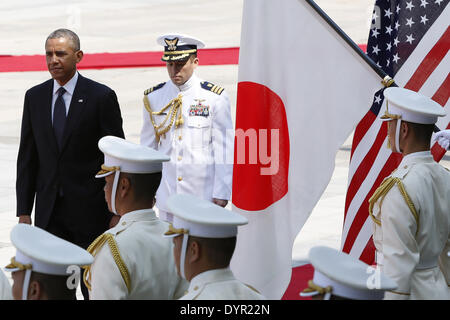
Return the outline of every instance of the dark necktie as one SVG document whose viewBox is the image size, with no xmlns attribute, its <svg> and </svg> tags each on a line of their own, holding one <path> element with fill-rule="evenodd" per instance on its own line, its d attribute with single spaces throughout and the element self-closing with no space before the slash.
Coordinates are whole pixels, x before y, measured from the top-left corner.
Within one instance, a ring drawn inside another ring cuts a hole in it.
<svg viewBox="0 0 450 320">
<path fill-rule="evenodd" d="M 60 87 L 57 92 L 58 96 L 56 100 L 54 108 L 53 121 L 53 126 L 56 139 L 58 144 L 59 150 L 61 150 L 61 147 L 63 135 L 66 119 L 66 108 L 63 96 L 66 91 L 64 87 Z"/>
</svg>

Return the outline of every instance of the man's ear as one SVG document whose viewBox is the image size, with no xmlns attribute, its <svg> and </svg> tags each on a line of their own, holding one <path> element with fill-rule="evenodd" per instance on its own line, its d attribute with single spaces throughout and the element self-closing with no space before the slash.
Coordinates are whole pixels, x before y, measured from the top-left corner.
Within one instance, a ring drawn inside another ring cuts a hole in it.
<svg viewBox="0 0 450 320">
<path fill-rule="evenodd" d="M 201 256 L 201 248 L 198 242 L 196 241 L 192 241 L 189 246 L 188 249 L 189 254 L 188 259 L 189 263 L 191 263 L 199 261 Z"/>
<path fill-rule="evenodd" d="M 83 60 L 84 54 L 82 50 L 80 50 L 76 52 L 76 56 L 77 58 L 76 63 L 77 63 L 81 62 L 82 58 Z"/>
<path fill-rule="evenodd" d="M 28 290 L 28 300 L 41 300 L 41 299 L 43 296 L 43 288 L 41 284 L 37 281 L 33 280 L 32 282 L 31 280 Z"/>
<path fill-rule="evenodd" d="M 411 131 L 410 132 L 409 127 L 407 123 L 403 121 L 402 120 L 401 125 L 400 132 L 403 138 L 405 138 L 409 135 Z"/>
<path fill-rule="evenodd" d="M 120 181 L 117 192 L 120 196 L 122 198 L 129 194 L 131 186 L 131 182 L 129 178 L 127 177 L 120 177 Z"/>
<path fill-rule="evenodd" d="M 194 57 L 192 60 L 193 66 L 194 64 L 194 69 L 197 68 L 198 64 L 199 66 L 199 61 L 198 57 Z"/>
</svg>

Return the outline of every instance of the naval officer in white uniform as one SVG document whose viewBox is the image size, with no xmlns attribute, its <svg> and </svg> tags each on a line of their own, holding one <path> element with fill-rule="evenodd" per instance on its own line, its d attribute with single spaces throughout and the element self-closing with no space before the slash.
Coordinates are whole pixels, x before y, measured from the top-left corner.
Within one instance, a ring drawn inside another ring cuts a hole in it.
<svg viewBox="0 0 450 320">
<path fill-rule="evenodd" d="M 168 34 L 158 38 L 157 42 L 164 46 L 164 54 L 162 60 L 166 62 L 170 80 L 144 91 L 143 126 L 141 131 L 140 144 L 159 150 L 170 157 L 170 161 L 163 164 L 162 182 L 156 196 L 157 201 L 156 205 L 160 212 L 160 218 L 171 222 L 171 214 L 167 215 L 166 201 L 169 195 L 183 193 L 192 194 L 225 207 L 231 196 L 232 170 L 234 139 L 234 134 L 228 95 L 223 88 L 199 78 L 194 71 L 198 65 L 197 49 L 205 47 L 201 40 L 189 36 L 177 34 Z"/>
<path fill-rule="evenodd" d="M 190 282 L 188 292 L 179 300 L 264 300 L 265 298 L 254 289 L 235 278 L 229 266 L 235 248 L 238 226 L 248 223 L 247 219 L 238 214 L 207 201 L 188 194 L 170 195 L 167 204 L 174 216 L 173 221 L 165 235 L 169 237 L 173 237 L 175 261 L 180 275 Z"/>
<path fill-rule="evenodd" d="M 374 223 L 373 241 L 376 247 L 376 262 L 382 269 L 384 273 L 397 282 L 398 288 L 385 294 L 385 299 L 450 299 L 450 259 L 447 254 L 450 249 L 450 173 L 448 169 L 435 162 L 430 152 L 430 141 L 437 118 L 445 115 L 444 108 L 426 96 L 403 88 L 387 88 L 384 92 L 387 105 L 385 113 L 381 118 L 388 121 L 388 141 L 393 152 L 402 153 L 403 159 L 396 170 L 385 179 L 369 201 L 369 213 Z"/>
<path fill-rule="evenodd" d="M 183 295 L 188 285 L 186 281 L 178 276 L 173 257 L 173 246 L 171 241 L 163 236 L 168 224 L 159 220 L 152 208 L 154 204 L 154 197 L 161 179 L 162 162 L 170 160 L 164 154 L 144 146 L 130 142 L 118 137 L 107 136 L 100 139 L 99 147 L 105 156 L 105 161 L 101 171 L 97 174 L 97 178 L 105 177 L 105 197 L 110 211 L 120 216 L 118 224 L 99 237 L 89 246 L 88 251 L 93 254 L 95 258 L 92 266 L 87 268 L 84 274 L 84 279 L 89 291 L 90 299 L 107 299 L 111 300 L 126 299 L 157 299 L 164 300 L 176 299 Z"/>
</svg>

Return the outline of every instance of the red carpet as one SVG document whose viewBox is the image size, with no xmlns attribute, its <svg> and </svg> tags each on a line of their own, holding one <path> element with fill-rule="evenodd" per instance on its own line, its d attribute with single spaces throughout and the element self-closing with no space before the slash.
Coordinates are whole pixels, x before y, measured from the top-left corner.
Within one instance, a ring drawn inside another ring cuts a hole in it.
<svg viewBox="0 0 450 320">
<path fill-rule="evenodd" d="M 85 54 L 82 62 L 78 65 L 78 69 L 94 69 L 117 68 L 154 67 L 165 66 L 165 62 L 161 61 L 162 52 L 158 51 L 150 52 L 107 53 L 101 53 Z M 38 71 L 47 71 L 47 68 L 44 55 L 0 55 L 0 72 Z M 222 48 L 200 49 L 198 54 L 201 65 L 221 65 L 238 64 L 239 52 L 239 47 L 231 47 L 229 48 Z M 359 45 L 365 53 L 366 45 Z"/>
<path fill-rule="evenodd" d="M 307 287 L 307 282 L 313 278 L 314 269 L 311 264 L 306 264 L 308 265 L 303 265 L 292 269 L 291 280 L 287 289 L 285 293 L 282 298 L 282 300 L 311 300 L 311 297 L 302 297 L 298 294 L 302 291 Z"/>
<path fill-rule="evenodd" d="M 165 62 L 161 61 L 162 52 L 156 51 L 152 52 L 108 53 L 103 53 L 85 54 L 82 61 L 78 65 L 78 69 L 94 69 L 117 68 L 153 67 L 165 66 Z M 7 55 L 0 55 L 0 72 L 35 71 L 47 71 L 46 61 L 44 55 L 21 55 L 17 56 Z M 202 65 L 217 65 L 238 64 L 239 48 L 236 47 L 232 48 L 200 49 L 198 55 Z"/>
</svg>

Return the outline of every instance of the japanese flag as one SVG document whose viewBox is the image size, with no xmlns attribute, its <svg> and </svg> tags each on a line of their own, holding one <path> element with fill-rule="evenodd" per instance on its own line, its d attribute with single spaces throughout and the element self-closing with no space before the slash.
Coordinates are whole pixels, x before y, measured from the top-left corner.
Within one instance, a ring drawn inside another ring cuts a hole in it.
<svg viewBox="0 0 450 320">
<path fill-rule="evenodd" d="M 239 63 L 236 122 L 236 131 L 232 202 L 234 210 L 248 218 L 249 224 L 239 229 L 237 246 L 230 266 L 238 279 L 254 287 L 269 299 L 280 299 L 290 281 L 293 242 L 328 184 L 333 172 L 336 153 L 370 106 L 374 93 L 382 87 L 380 78 L 367 64 L 307 2 L 302 0 L 245 0 L 244 6 Z"/>
</svg>

